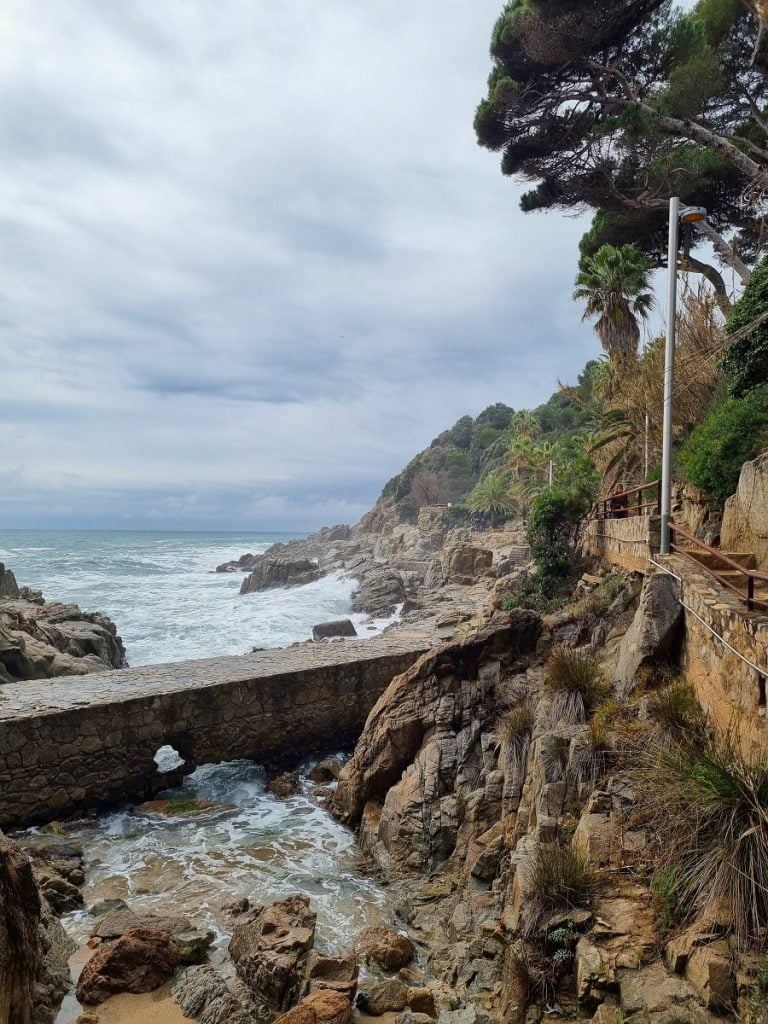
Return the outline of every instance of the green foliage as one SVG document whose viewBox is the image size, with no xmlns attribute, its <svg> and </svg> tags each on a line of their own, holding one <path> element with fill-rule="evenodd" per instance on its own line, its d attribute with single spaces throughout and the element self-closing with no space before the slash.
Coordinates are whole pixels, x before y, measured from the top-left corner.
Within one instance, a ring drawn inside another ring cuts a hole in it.
<svg viewBox="0 0 768 1024">
<path fill-rule="evenodd" d="M 659 868 L 673 871 L 677 882 L 681 923 L 716 919 L 721 927 L 743 942 L 755 941 L 762 935 L 768 915 L 768 752 L 758 747 L 745 757 L 734 736 L 721 736 L 675 746 L 657 745 L 647 752 L 641 781 L 643 797 L 658 828 Z"/>
<path fill-rule="evenodd" d="M 701 424 L 692 431 L 679 453 L 679 462 L 689 482 L 700 488 L 715 502 L 722 503 L 735 491 L 743 463 L 761 452 L 768 443 L 768 386 L 752 391 L 743 398 L 728 397 L 720 401 Z"/>
<path fill-rule="evenodd" d="M 654 304 L 650 286 L 650 262 L 634 245 L 614 246 L 605 244 L 592 256 L 582 257 L 573 297 L 586 303 L 583 319 L 597 318 L 595 329 L 610 360 L 618 364 L 630 362 L 636 358 L 640 331 L 638 321 L 646 318 Z"/>
<path fill-rule="evenodd" d="M 670 866 L 664 866 L 657 870 L 652 880 L 651 887 L 658 925 L 664 934 L 680 923 L 682 916 L 681 889 L 679 880 L 675 869 Z"/>
<path fill-rule="evenodd" d="M 727 346 L 720 363 L 730 393 L 739 398 L 768 383 L 768 321 Z M 768 312 L 768 259 L 765 259 L 752 273 L 742 296 L 734 306 L 726 325 L 726 335 L 732 335 Z"/>
<path fill-rule="evenodd" d="M 554 487 L 535 498 L 532 504 L 527 529 L 527 537 L 533 559 L 540 573 L 549 577 L 562 577 L 567 573 L 571 555 L 582 523 L 591 505 L 591 498 L 583 493 L 574 493 Z"/>
<path fill-rule="evenodd" d="M 508 474 L 502 473 L 489 473 L 478 482 L 467 497 L 465 502 L 470 511 L 489 516 L 493 522 L 497 517 L 510 515 L 517 509 L 517 503 L 510 489 L 511 482 Z"/>
<path fill-rule="evenodd" d="M 501 610 L 510 611 L 520 607 L 545 613 L 553 611 L 562 605 L 563 599 L 568 594 L 569 584 L 567 578 L 556 578 L 537 572 L 526 577 L 518 588 L 512 593 L 501 598 L 500 605 Z"/>
<path fill-rule="evenodd" d="M 764 956 L 758 961 L 747 1000 L 753 1024 L 764 1024 L 768 1017 L 768 956 Z"/>
<path fill-rule="evenodd" d="M 691 684 L 686 681 L 678 681 L 653 693 L 649 699 L 647 709 L 648 717 L 659 725 L 664 732 L 677 741 L 695 741 L 703 737 L 705 733 L 706 718 L 696 698 Z"/>
</svg>

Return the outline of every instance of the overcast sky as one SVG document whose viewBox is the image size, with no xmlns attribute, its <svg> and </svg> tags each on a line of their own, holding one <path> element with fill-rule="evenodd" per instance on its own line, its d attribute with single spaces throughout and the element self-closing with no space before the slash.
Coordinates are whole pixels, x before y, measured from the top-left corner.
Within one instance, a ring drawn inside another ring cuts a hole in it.
<svg viewBox="0 0 768 1024">
<path fill-rule="evenodd" d="M 519 188 L 500 174 L 497 156 L 477 147 L 471 122 L 489 70 L 488 40 L 503 0 L 388 0 L 376 5 L 344 0 L 6 0 L 0 19 L 0 259 L 0 527 L 300 529 L 356 519 L 372 504 L 386 479 L 460 416 L 501 400 L 517 408 L 538 404 L 600 349 L 570 297 L 583 223 L 554 214 L 523 216 L 517 208 Z"/>
</svg>

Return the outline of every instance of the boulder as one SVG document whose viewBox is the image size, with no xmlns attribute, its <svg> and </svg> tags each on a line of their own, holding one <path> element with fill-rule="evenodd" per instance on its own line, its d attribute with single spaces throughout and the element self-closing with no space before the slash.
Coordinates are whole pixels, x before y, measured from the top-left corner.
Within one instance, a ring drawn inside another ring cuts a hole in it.
<svg viewBox="0 0 768 1024">
<path fill-rule="evenodd" d="M 86 963 L 79 978 L 76 991 L 78 1000 L 85 1005 L 98 1005 L 112 995 L 123 992 L 135 994 L 153 991 L 167 982 L 181 962 L 181 954 L 168 933 L 144 928 L 135 928 L 115 940 L 101 945 Z"/>
<path fill-rule="evenodd" d="M 726 501 L 721 528 L 721 542 L 723 549 L 740 552 L 754 552 L 759 566 L 765 565 L 768 560 L 768 458 L 764 456 L 744 463 L 741 470 L 736 493 Z"/>
<path fill-rule="evenodd" d="M 355 995 L 359 970 L 356 959 L 353 955 L 345 956 L 327 956 L 314 951 L 309 954 L 307 966 L 305 991 L 310 994 L 316 991 L 325 990 L 330 990 L 342 993 L 350 1001 Z"/>
<path fill-rule="evenodd" d="M 195 928 L 186 917 L 173 915 L 142 914 L 138 915 L 124 906 L 109 912 L 96 922 L 91 932 L 92 937 L 108 941 L 119 937 L 135 929 L 149 929 L 170 934 L 181 955 L 181 963 L 186 964 L 199 964 L 205 960 L 215 937 L 213 931 Z"/>
<path fill-rule="evenodd" d="M 229 989 L 224 979 L 209 965 L 190 967 L 181 972 L 174 982 L 171 990 L 173 997 L 185 1015 L 199 1024 L 255 1024 L 256 1019 L 252 1005 L 246 1007 Z"/>
<path fill-rule="evenodd" d="M 351 1006 L 349 1000 L 339 992 L 325 990 L 314 993 L 308 996 L 292 1009 L 277 1018 L 274 1024 L 351 1024 L 352 1019 Z"/>
<path fill-rule="evenodd" d="M 466 544 L 462 544 L 446 549 L 442 559 L 442 572 L 444 581 L 460 585 L 472 585 L 489 576 L 493 560 L 493 551 Z"/>
<path fill-rule="evenodd" d="M 385 564 L 372 564 L 363 572 L 353 571 L 352 575 L 361 576 L 359 588 L 352 597 L 351 611 L 355 613 L 364 613 L 377 617 L 388 617 L 394 613 L 397 605 L 404 603 L 407 596 L 407 591 L 402 575 Z"/>
<path fill-rule="evenodd" d="M 308 774 L 309 779 L 317 783 L 325 783 L 335 781 L 339 776 L 343 767 L 340 762 L 334 758 L 327 758 L 316 763 L 310 770 Z"/>
<path fill-rule="evenodd" d="M 651 1024 L 714 1024 L 719 1019 L 702 1006 L 693 988 L 686 980 L 668 973 L 662 963 L 657 962 L 644 967 L 619 972 L 620 997 L 624 1020 L 636 1019 Z"/>
<path fill-rule="evenodd" d="M 405 935 L 392 929 L 381 926 L 374 926 L 365 929 L 359 934 L 356 945 L 357 951 L 366 963 L 373 963 L 385 970 L 392 971 L 397 970 L 408 965 L 415 958 L 415 947 L 409 938 Z"/>
<path fill-rule="evenodd" d="M 345 619 L 335 620 L 314 625 L 312 629 L 312 639 L 316 641 L 329 638 L 338 637 L 355 637 L 358 635 L 355 629 L 354 625 L 350 619 L 346 618 Z"/>
<path fill-rule="evenodd" d="M 638 672 L 642 667 L 667 658 L 675 653 L 680 640 L 683 611 L 680 601 L 680 585 L 677 579 L 663 571 L 645 577 L 635 617 L 622 641 L 613 680 L 617 696 L 621 700 L 626 700 L 636 684 Z"/>
<path fill-rule="evenodd" d="M 408 988 L 401 982 L 395 979 L 375 980 L 367 982 L 360 990 L 357 997 L 357 1005 L 365 1012 L 374 1016 L 380 1016 L 388 1012 L 401 1011 L 406 1007 L 408 1000 Z"/>
<path fill-rule="evenodd" d="M 297 772 L 284 772 L 268 780 L 265 787 L 266 792 L 281 799 L 286 799 L 296 794 L 300 791 L 300 779 Z"/>
<path fill-rule="evenodd" d="M 236 924 L 229 946 L 229 952 L 236 966 L 238 974 L 256 1000 L 272 1013 L 283 1013 L 296 1003 L 303 985 L 308 954 L 314 942 L 316 915 L 310 908 L 309 900 L 306 896 L 297 894 L 268 906 L 254 909 L 244 922 Z"/>
<path fill-rule="evenodd" d="M 242 594 L 282 587 L 306 585 L 319 579 L 322 575 L 315 561 L 305 558 L 295 559 L 264 556 L 259 556 L 256 564 L 241 585 L 240 592 Z"/>
<path fill-rule="evenodd" d="M 435 999 L 433 991 L 428 988 L 416 987 L 409 989 L 408 996 L 408 1007 L 415 1013 L 422 1013 L 427 1015 L 432 1018 L 437 1017 Z"/>
</svg>

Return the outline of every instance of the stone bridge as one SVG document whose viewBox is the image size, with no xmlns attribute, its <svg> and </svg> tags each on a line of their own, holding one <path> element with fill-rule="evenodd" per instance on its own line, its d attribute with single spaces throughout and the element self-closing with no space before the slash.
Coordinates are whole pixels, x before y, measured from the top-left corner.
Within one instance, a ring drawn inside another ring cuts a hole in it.
<svg viewBox="0 0 768 1024">
<path fill-rule="evenodd" d="M 162 774 L 154 760 L 159 748 L 170 744 L 184 760 L 183 774 L 202 764 L 249 758 L 271 765 L 295 763 L 307 754 L 343 748 L 354 743 L 372 707 L 393 677 L 402 672 L 435 643 L 433 635 L 419 629 L 399 629 L 373 638 L 326 644 L 310 644 L 240 656 L 191 661 L 0 686 L 0 827 L 38 822 L 153 793 L 179 779 L 179 774 Z"/>
</svg>

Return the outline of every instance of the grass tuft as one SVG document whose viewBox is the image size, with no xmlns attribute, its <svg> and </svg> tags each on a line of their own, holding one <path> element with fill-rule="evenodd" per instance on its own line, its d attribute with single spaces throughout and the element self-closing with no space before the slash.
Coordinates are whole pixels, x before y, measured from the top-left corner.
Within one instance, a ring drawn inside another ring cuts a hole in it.
<svg viewBox="0 0 768 1024">
<path fill-rule="evenodd" d="M 706 731 L 706 717 L 696 698 L 691 684 L 686 681 L 678 681 L 653 693 L 648 700 L 648 716 L 667 736 L 674 740 L 702 739 Z"/>
<path fill-rule="evenodd" d="M 587 652 L 574 650 L 566 647 L 558 647 L 552 652 L 545 666 L 545 682 L 555 694 L 553 705 L 553 719 L 558 721 L 577 722 L 584 721 L 589 713 L 608 695 L 610 688 L 605 679 L 599 660 L 593 655 Z"/>
<path fill-rule="evenodd" d="M 655 744 L 645 756 L 640 790 L 657 828 L 659 843 L 659 868 L 673 873 L 682 924 L 698 920 L 708 925 L 715 924 L 744 944 L 759 939 L 768 918 L 768 751 L 763 749 L 745 758 L 733 735 L 714 738 L 703 737 L 698 743 Z"/>
<path fill-rule="evenodd" d="M 536 850 L 528 870 L 528 896 L 522 931 L 525 937 L 532 935 L 542 927 L 554 912 L 578 907 L 588 903 L 595 894 L 597 881 L 588 859 L 580 850 L 567 846 L 562 847 L 541 845 Z"/>
</svg>

